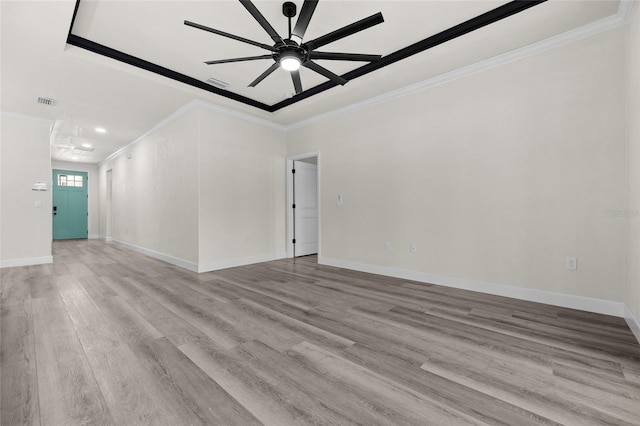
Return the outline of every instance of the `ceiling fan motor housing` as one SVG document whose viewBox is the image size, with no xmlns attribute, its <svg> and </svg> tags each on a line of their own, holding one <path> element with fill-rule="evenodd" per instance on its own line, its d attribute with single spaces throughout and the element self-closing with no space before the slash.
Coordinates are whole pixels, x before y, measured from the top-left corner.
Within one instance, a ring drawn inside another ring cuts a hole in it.
<svg viewBox="0 0 640 426">
<path fill-rule="evenodd" d="M 309 53 L 304 45 L 300 45 L 294 41 L 289 39 L 282 40 L 285 43 L 277 43 L 274 47 L 276 51 L 275 51 L 273 55 L 274 59 L 278 62 L 285 57 L 295 57 L 299 60 L 301 64 L 305 62 L 309 59 Z"/>
</svg>

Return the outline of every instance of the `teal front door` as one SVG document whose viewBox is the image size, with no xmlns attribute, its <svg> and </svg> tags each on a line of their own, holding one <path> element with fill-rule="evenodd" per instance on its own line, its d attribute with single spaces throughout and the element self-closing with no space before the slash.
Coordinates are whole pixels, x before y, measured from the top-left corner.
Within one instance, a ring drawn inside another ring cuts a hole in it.
<svg viewBox="0 0 640 426">
<path fill-rule="evenodd" d="M 53 169 L 53 240 L 88 238 L 88 177 L 86 172 L 59 170 Z"/>
</svg>

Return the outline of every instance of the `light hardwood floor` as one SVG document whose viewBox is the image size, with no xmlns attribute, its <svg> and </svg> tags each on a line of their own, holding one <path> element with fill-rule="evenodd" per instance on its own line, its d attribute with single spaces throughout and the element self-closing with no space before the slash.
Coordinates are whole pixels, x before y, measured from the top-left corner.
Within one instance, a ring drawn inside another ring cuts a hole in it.
<svg viewBox="0 0 640 426">
<path fill-rule="evenodd" d="M 512 425 L 640 425 L 640 346 L 622 319 L 317 265 L 314 257 L 278 261 L 202 274 L 192 273 L 98 240 L 55 242 L 53 265 L 1 269 L 0 418 L 3 426 L 30 424 L 55 425 L 97 424 L 138 425 L 364 424 L 457 425 L 469 424 Z"/>
</svg>

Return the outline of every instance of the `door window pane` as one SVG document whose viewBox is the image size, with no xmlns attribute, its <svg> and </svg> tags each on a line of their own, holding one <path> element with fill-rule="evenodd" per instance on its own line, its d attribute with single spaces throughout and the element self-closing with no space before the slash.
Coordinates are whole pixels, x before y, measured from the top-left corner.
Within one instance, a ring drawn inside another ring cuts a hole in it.
<svg viewBox="0 0 640 426">
<path fill-rule="evenodd" d="M 79 187 L 83 187 L 84 182 L 83 181 L 83 175 L 73 175 L 59 174 L 58 177 L 58 183 L 57 181 L 58 186 Z"/>
</svg>

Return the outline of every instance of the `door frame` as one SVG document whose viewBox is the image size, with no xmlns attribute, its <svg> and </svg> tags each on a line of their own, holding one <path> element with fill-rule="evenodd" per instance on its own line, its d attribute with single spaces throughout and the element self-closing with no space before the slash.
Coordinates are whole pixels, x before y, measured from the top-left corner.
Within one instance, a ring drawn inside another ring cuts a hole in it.
<svg viewBox="0 0 640 426">
<path fill-rule="evenodd" d="M 52 178 L 51 183 L 51 191 L 52 209 L 55 204 L 54 195 L 57 184 L 55 177 L 56 177 L 56 172 L 68 174 L 81 174 L 85 177 L 84 181 L 85 185 L 84 189 L 86 194 L 84 202 L 86 206 L 86 235 L 81 238 L 69 238 L 70 239 L 90 239 L 89 230 L 90 217 L 89 194 L 90 196 L 89 178 L 90 172 L 87 170 L 80 170 L 68 168 L 59 168 L 51 167 L 51 174 Z M 53 223 L 54 219 L 52 213 L 52 241 L 64 240 L 68 238 L 57 239 L 54 237 L 55 233 L 55 224 Z"/>
<path fill-rule="evenodd" d="M 286 157 L 286 170 L 285 168 L 286 181 L 286 258 L 294 258 L 294 246 L 292 242 L 294 233 L 293 201 L 293 175 L 291 171 L 293 167 L 293 162 L 315 157 L 317 160 L 317 198 L 318 214 L 317 218 L 318 240 L 318 257 L 321 256 L 321 181 L 321 157 L 319 151 L 315 151 Z"/>
<path fill-rule="evenodd" d="M 111 168 L 106 171 L 105 175 L 106 187 L 106 195 L 105 199 L 106 203 L 105 228 L 105 239 L 108 243 L 112 241 L 112 230 L 113 224 L 112 209 L 113 187 L 113 169 Z"/>
</svg>

